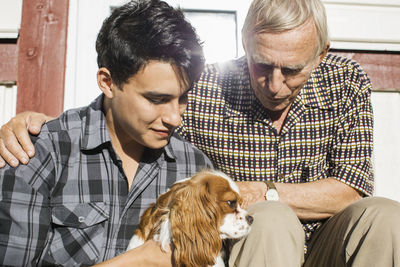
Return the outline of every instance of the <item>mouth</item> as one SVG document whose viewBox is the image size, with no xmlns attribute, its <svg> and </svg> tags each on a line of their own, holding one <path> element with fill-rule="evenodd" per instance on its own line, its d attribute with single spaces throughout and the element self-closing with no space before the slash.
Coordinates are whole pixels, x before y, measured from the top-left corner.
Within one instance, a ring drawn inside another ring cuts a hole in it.
<svg viewBox="0 0 400 267">
<path fill-rule="evenodd" d="M 276 103 L 280 103 L 284 102 L 287 98 L 286 97 L 282 98 L 283 97 L 279 98 L 276 98 L 267 96 L 263 97 L 269 102 Z"/>
<path fill-rule="evenodd" d="M 152 129 L 153 133 L 154 132 L 161 137 L 165 137 L 163 138 L 171 136 L 172 132 L 172 130 L 164 130 L 156 129 Z"/>
</svg>

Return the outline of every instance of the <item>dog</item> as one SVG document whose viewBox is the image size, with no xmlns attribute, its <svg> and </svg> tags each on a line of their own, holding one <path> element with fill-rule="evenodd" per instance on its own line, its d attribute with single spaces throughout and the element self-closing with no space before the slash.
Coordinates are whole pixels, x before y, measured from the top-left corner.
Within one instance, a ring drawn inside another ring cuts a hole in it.
<svg viewBox="0 0 400 267">
<path fill-rule="evenodd" d="M 139 225 L 129 243 L 127 250 L 140 246 L 147 240 L 152 239 L 161 243 L 161 247 L 165 252 L 171 244 L 174 263 L 179 267 L 194 267 L 215 266 L 220 267 L 225 266 L 224 258 L 223 239 L 240 239 L 249 233 L 253 219 L 240 205 L 242 201 L 238 186 L 226 174 L 216 171 L 206 170 L 200 172 L 189 178 L 178 181 L 165 193 L 160 196 L 142 215 Z"/>
</svg>

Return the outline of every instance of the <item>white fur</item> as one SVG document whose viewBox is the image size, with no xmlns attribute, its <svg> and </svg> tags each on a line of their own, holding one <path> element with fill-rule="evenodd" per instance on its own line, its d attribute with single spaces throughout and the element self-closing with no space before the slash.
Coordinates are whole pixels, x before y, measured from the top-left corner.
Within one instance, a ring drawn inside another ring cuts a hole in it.
<svg viewBox="0 0 400 267">
<path fill-rule="evenodd" d="M 247 211 L 243 209 L 239 206 L 237 210 L 238 212 L 239 213 L 235 213 L 227 214 L 224 219 L 223 223 L 220 228 L 220 235 L 222 239 L 235 239 L 240 238 L 248 234 L 251 228 L 249 224 L 246 219 L 247 213 Z"/>
<path fill-rule="evenodd" d="M 130 241 L 128 245 L 127 250 L 130 250 L 139 246 L 143 244 L 145 242 L 142 239 L 135 235 L 130 239 Z"/>
<path fill-rule="evenodd" d="M 161 224 L 160 229 L 160 234 L 157 241 L 159 241 L 161 244 L 161 248 L 166 252 L 171 242 L 171 229 L 169 221 L 169 219 L 167 219 Z"/>
</svg>

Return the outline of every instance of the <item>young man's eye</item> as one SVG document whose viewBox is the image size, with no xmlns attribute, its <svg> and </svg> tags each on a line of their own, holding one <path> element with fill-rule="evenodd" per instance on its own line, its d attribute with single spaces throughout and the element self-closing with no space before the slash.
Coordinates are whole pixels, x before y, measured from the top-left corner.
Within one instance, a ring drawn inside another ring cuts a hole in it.
<svg viewBox="0 0 400 267">
<path fill-rule="evenodd" d="M 155 104 L 162 104 L 166 102 L 165 98 L 147 98 L 150 103 Z"/>
</svg>

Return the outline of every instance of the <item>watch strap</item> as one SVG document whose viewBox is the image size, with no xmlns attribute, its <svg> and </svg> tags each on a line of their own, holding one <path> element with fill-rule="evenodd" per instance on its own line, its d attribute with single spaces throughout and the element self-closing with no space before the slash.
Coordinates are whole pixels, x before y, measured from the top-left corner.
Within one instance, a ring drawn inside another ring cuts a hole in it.
<svg viewBox="0 0 400 267">
<path fill-rule="evenodd" d="M 276 190 L 276 186 L 275 186 L 274 182 L 270 181 L 263 181 L 265 182 L 267 186 L 267 190 L 274 189 Z"/>
<path fill-rule="evenodd" d="M 267 186 L 267 190 L 265 194 L 265 200 L 269 201 L 270 200 L 278 201 L 279 199 L 279 194 L 274 183 L 271 181 L 264 181 L 264 182 Z"/>
</svg>

